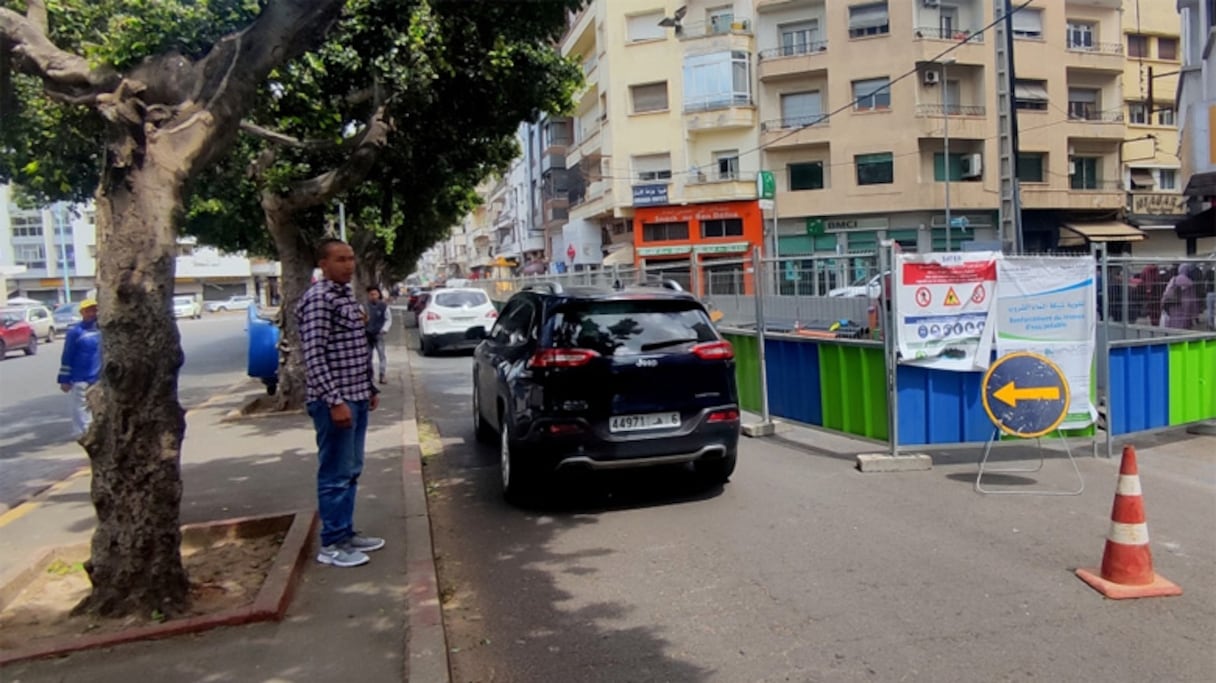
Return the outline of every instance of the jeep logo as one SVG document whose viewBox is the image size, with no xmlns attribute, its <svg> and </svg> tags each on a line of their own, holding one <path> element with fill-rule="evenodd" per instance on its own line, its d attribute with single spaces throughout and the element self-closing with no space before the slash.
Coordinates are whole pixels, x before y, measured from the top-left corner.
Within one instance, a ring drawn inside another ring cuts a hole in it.
<svg viewBox="0 0 1216 683">
<path fill-rule="evenodd" d="M 640 359 L 636 362 L 636 366 L 640 368 L 657 367 L 659 361 L 652 359 L 644 359 Z"/>
</svg>

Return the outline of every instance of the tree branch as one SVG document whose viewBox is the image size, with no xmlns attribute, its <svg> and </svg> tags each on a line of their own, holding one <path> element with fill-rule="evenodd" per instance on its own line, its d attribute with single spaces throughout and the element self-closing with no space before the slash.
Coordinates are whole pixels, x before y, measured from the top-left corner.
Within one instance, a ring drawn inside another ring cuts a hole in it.
<svg viewBox="0 0 1216 683">
<path fill-rule="evenodd" d="M 60 49 L 50 41 L 37 22 L 45 22 L 45 6 L 40 16 L 37 10 L 37 3 L 30 3 L 29 10 L 33 18 L 28 18 L 8 9 L 0 8 L 0 35 L 7 40 L 12 54 L 17 57 L 14 64 L 19 72 L 43 79 L 50 96 L 66 101 L 79 102 L 94 102 L 98 96 L 113 91 L 121 80 L 121 76 L 109 67 L 91 68 L 83 57 Z"/>
<path fill-rule="evenodd" d="M 277 145 L 296 149 L 311 150 L 325 150 L 337 148 L 340 144 L 330 140 L 302 140 L 258 125 L 247 121 L 242 121 L 240 125 L 241 131 Z"/>
</svg>

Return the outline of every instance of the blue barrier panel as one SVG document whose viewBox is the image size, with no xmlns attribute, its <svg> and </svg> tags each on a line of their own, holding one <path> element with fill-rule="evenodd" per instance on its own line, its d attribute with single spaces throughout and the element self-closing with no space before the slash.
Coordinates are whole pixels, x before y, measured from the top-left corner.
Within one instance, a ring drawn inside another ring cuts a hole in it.
<svg viewBox="0 0 1216 683">
<path fill-rule="evenodd" d="M 994 427 L 983 411 L 981 396 L 982 372 L 952 372 L 902 365 L 898 367 L 899 431 L 900 445 L 918 445 L 983 442 L 991 438 Z"/>
<path fill-rule="evenodd" d="M 771 414 L 813 426 L 822 426 L 823 421 L 821 381 L 818 344 L 804 341 L 768 338 L 765 346 L 770 406 Z"/>
<path fill-rule="evenodd" d="M 1108 397 L 1108 427 L 1113 435 L 1123 434 L 1169 426 L 1169 345 L 1156 345 L 1111 348 L 1110 353 L 1110 371 Z"/>
</svg>

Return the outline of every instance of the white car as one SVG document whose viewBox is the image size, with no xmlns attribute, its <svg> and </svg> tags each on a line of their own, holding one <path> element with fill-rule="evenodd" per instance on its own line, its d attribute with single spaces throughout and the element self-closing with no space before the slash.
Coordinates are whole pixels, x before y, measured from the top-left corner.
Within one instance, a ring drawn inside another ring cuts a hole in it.
<svg viewBox="0 0 1216 683">
<path fill-rule="evenodd" d="M 191 318 L 196 319 L 201 318 L 202 311 L 202 307 L 198 300 L 193 296 L 189 295 L 179 295 L 173 297 L 173 310 L 175 318 Z"/>
<path fill-rule="evenodd" d="M 221 301 L 212 301 L 206 303 L 206 310 L 213 313 L 222 311 L 247 310 L 255 301 L 255 297 L 246 295 L 237 295 Z"/>
<path fill-rule="evenodd" d="M 471 348 L 480 343 L 484 336 L 484 332 L 492 327 L 498 316 L 497 310 L 484 290 L 472 288 L 442 288 L 433 291 L 424 309 L 418 313 L 419 328 L 422 354 L 428 356 L 442 349 Z"/>
<path fill-rule="evenodd" d="M 33 329 L 36 337 L 49 343 L 55 340 L 57 329 L 51 310 L 39 303 L 38 305 L 20 305 L 5 307 L 2 312 L 7 317 L 14 317 L 29 324 Z"/>
<path fill-rule="evenodd" d="M 882 284 L 882 275 L 876 275 L 871 277 L 859 279 L 850 286 L 837 288 L 833 289 L 828 292 L 828 297 L 867 297 L 873 299 L 879 298 L 881 294 Z"/>
</svg>

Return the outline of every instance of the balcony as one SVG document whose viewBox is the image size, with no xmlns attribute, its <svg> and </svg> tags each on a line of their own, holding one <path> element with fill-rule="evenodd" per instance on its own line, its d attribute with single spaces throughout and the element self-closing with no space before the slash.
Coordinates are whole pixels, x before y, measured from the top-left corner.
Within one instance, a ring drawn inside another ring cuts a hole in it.
<svg viewBox="0 0 1216 683">
<path fill-rule="evenodd" d="M 916 116 L 921 122 L 921 134 L 932 137 L 945 137 L 945 127 L 942 120 L 949 113 L 949 130 L 951 137 L 981 139 L 987 138 L 990 124 L 986 114 L 986 107 L 982 105 L 944 104 L 917 104 L 916 109 Z"/>
<path fill-rule="evenodd" d="M 570 169 L 576 167 L 582 159 L 593 156 L 602 149 L 601 125 L 597 123 L 581 130 L 580 139 L 567 151 L 565 161 L 565 168 Z"/>
<path fill-rule="evenodd" d="M 565 223 L 569 217 L 569 209 L 570 203 L 567 195 L 546 199 L 543 204 L 543 226 L 548 229 L 556 225 L 559 226 Z"/>
<path fill-rule="evenodd" d="M 1089 102 L 1069 102 L 1068 111 L 1068 121 L 1065 126 L 1069 138 L 1084 139 L 1121 140 L 1125 137 L 1124 116 L 1122 109 L 1102 111 Z"/>
<path fill-rule="evenodd" d="M 703 22 L 683 22 L 678 35 L 682 41 L 687 41 L 733 35 L 750 37 L 753 35 L 752 28 L 752 21 L 749 17 L 722 15 Z"/>
<path fill-rule="evenodd" d="M 756 199 L 756 183 L 754 173 L 748 177 L 735 173 L 712 173 L 693 176 L 686 181 L 683 192 L 683 201 L 690 203 L 697 203 L 725 201 L 752 200 Z"/>
<path fill-rule="evenodd" d="M 1067 45 L 1066 67 L 1071 68 L 1095 71 L 1123 73 L 1126 66 L 1123 44 L 1117 43 L 1092 43 L 1086 44 L 1071 42 Z"/>
<path fill-rule="evenodd" d="M 716 97 L 700 100 L 686 100 L 684 108 L 684 121 L 686 129 L 690 132 L 755 128 L 757 119 L 756 108 L 749 95 L 736 94 L 732 97 Z"/>
<path fill-rule="evenodd" d="M 555 170 L 564 170 L 566 167 L 566 157 L 567 145 L 564 141 L 561 143 L 553 142 L 543 150 L 540 161 L 541 171 L 542 174 Z"/>
<path fill-rule="evenodd" d="M 1084 187 L 1074 188 L 1064 183 L 1020 183 L 1022 208 L 1033 209 L 1098 210 L 1118 211 L 1126 205 L 1126 195 L 1119 181 L 1092 181 Z"/>
<path fill-rule="evenodd" d="M 792 149 L 828 144 L 830 137 L 829 120 L 821 115 L 813 118 L 791 118 L 770 120 L 761 124 L 761 146 L 771 150 Z"/>
<path fill-rule="evenodd" d="M 946 47 L 947 43 L 959 44 L 957 48 L 951 52 L 951 56 L 960 64 L 983 65 L 992 57 L 991 47 L 985 47 L 985 34 L 977 29 L 970 30 L 960 29 L 944 29 L 939 26 L 921 26 L 914 29 L 915 48 L 918 53 L 918 61 L 934 61 Z"/>
<path fill-rule="evenodd" d="M 759 55 L 757 68 L 760 81 L 776 80 L 826 71 L 828 62 L 827 54 L 828 42 L 824 40 L 798 44 L 762 51 Z"/>
</svg>

